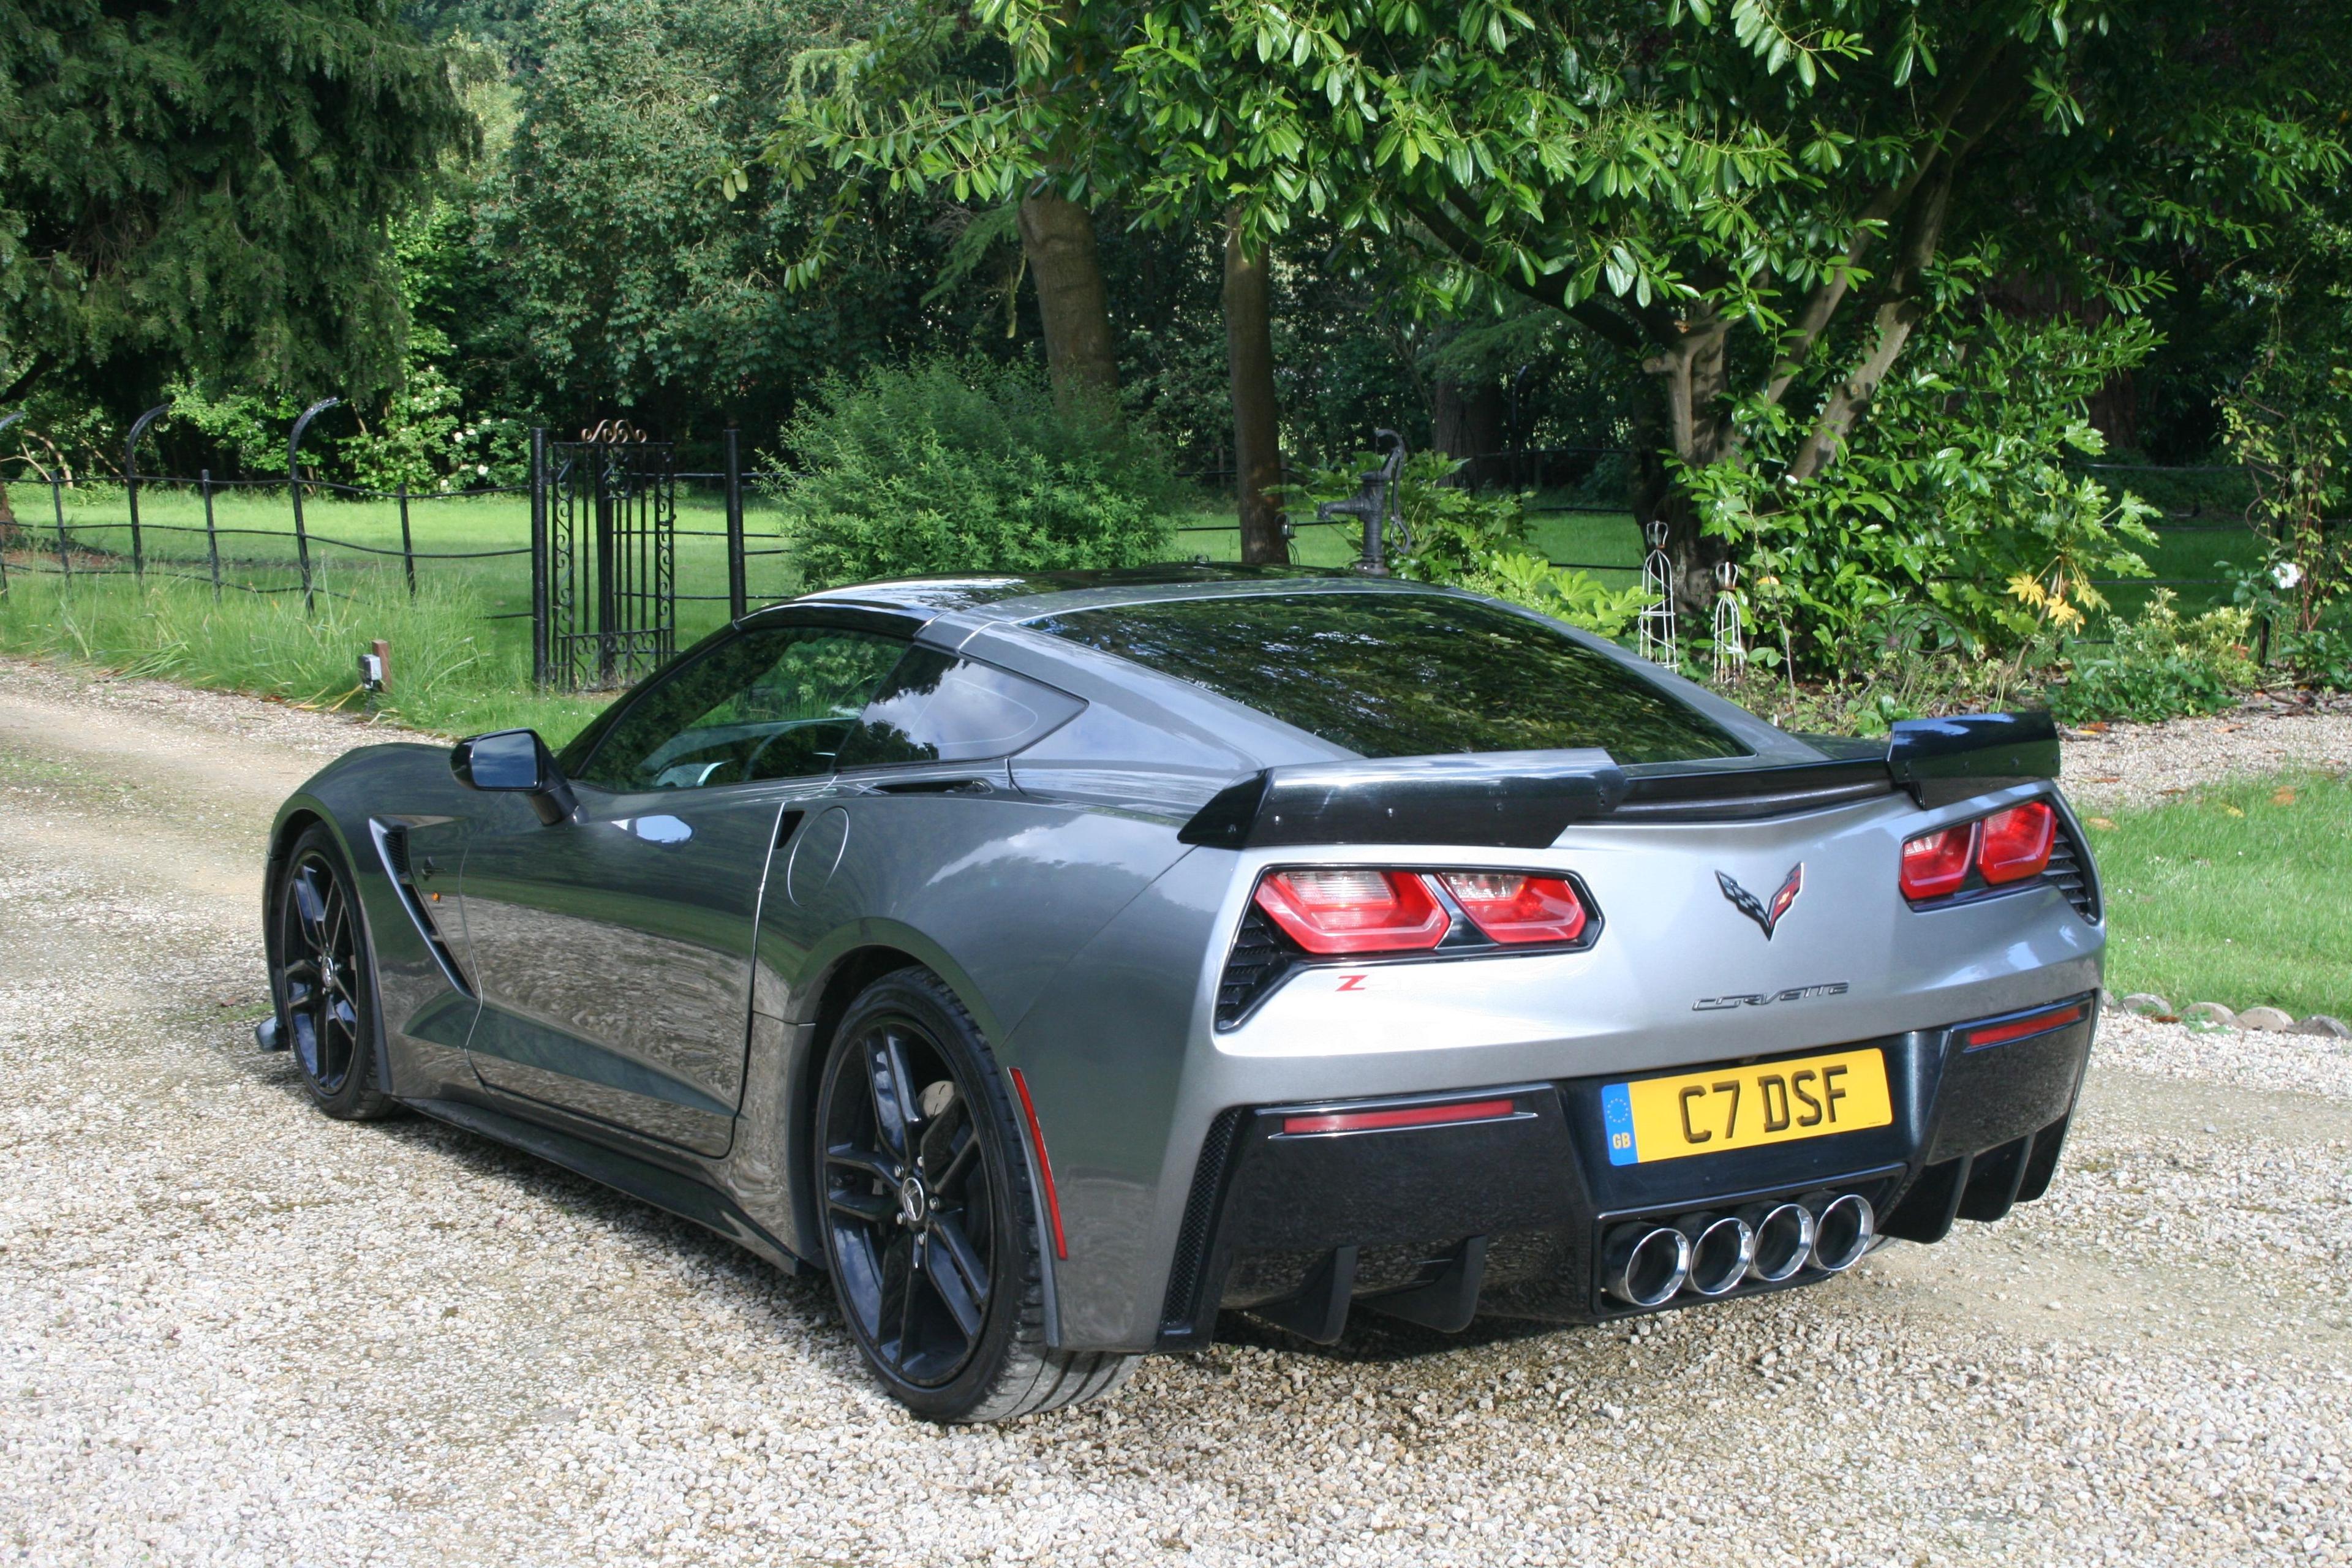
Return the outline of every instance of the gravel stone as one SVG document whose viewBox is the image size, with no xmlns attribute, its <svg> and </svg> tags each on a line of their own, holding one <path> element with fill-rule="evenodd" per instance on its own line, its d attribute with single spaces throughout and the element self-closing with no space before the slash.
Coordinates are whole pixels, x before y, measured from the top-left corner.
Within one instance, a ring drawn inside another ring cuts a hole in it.
<svg viewBox="0 0 2352 1568">
<path fill-rule="evenodd" d="M 2333 703 L 2284 709 L 2263 705 L 2217 717 L 2176 720 L 2151 725 L 2115 723 L 2095 731 L 2066 731 L 2062 733 L 2062 782 L 2068 798 L 2084 816 L 2118 808 L 2158 805 L 2211 783 L 2292 771 L 2352 773 L 2352 705 Z"/>
<path fill-rule="evenodd" d="M 2265 1005 L 2258 1005 L 2239 1011 L 2236 1016 L 2236 1026 L 2245 1029 L 2260 1031 L 2291 1030 L 2295 1025 L 2294 1017 L 2281 1009 Z"/>
<path fill-rule="evenodd" d="M 0 662 L 0 1547 L 26 1563 L 481 1564 L 1196 1564 L 1210 1568 L 1551 1564 L 2352 1564 L 2352 1315 L 2338 1283 L 2352 1266 L 2352 1044 L 2316 1036 L 2204 1031 L 2109 1014 L 2051 1197 L 1929 1248 L 1891 1245 L 1827 1285 L 1591 1330 L 1485 1322 L 1453 1339 L 1360 1317 L 1339 1346 L 1316 1350 L 1236 1318 L 1209 1352 L 1150 1360 L 1117 1397 L 1002 1428 L 942 1430 L 910 1419 L 868 1384 L 821 1280 L 787 1279 L 701 1230 L 472 1136 L 419 1118 L 354 1128 L 313 1114 L 285 1057 L 256 1053 L 248 1029 L 266 1006 L 256 915 L 261 834 L 281 793 L 365 729 L 320 716 Z"/>
</svg>

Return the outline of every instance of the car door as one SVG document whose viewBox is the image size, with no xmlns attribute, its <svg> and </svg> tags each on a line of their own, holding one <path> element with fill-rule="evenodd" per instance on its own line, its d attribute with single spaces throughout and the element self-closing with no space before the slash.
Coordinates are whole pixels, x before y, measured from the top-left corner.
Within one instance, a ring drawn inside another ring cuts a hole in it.
<svg viewBox="0 0 2352 1568">
<path fill-rule="evenodd" d="M 806 799 L 826 787 L 839 746 L 908 644 L 873 630 L 786 621 L 756 625 L 713 644 L 633 695 L 570 780 L 579 806 L 572 819 L 546 827 L 527 811 L 509 808 L 478 831 L 463 863 L 461 900 L 483 1006 L 467 1044 L 473 1068 L 484 1084 L 709 1155 L 726 1152 L 741 1095 L 750 1012 L 751 963 L 762 883 L 770 858 L 796 828 Z"/>
</svg>

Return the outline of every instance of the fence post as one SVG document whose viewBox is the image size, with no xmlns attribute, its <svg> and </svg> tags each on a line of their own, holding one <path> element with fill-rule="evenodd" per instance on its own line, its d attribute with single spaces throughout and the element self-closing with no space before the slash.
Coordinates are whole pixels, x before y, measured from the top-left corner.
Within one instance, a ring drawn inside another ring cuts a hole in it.
<svg viewBox="0 0 2352 1568">
<path fill-rule="evenodd" d="M 138 479 L 135 459 L 137 446 L 152 423 L 169 411 L 171 405 L 167 404 L 151 409 L 141 416 L 131 427 L 126 441 L 124 470 L 134 577 L 143 583 L 143 548 L 138 504 Z"/>
<path fill-rule="evenodd" d="M 404 564 L 407 590 L 413 601 L 416 595 L 416 581 L 409 506 L 408 488 L 404 478 L 397 484 L 397 498 Z"/>
<path fill-rule="evenodd" d="M 61 575 L 64 582 L 69 584 L 71 574 L 68 529 L 63 510 L 61 482 L 57 472 L 53 469 L 49 477 L 57 533 Z"/>
<path fill-rule="evenodd" d="M 288 452 L 289 479 L 298 551 L 298 558 L 306 614 L 315 614 L 315 604 L 312 576 L 299 470 L 299 447 L 310 424 L 318 414 L 340 404 L 340 398 L 330 397 L 315 401 L 296 421 L 289 435 Z"/>
<path fill-rule="evenodd" d="M 532 666 L 534 684 L 543 687 L 550 683 L 549 585 L 547 491 L 548 481 L 546 430 L 542 427 L 532 428 L 530 450 L 530 595 Z"/>
<path fill-rule="evenodd" d="M 739 427 L 731 420 L 725 430 L 726 533 L 730 619 L 740 619 L 747 614 L 748 599 Z"/>
<path fill-rule="evenodd" d="M 215 602 L 220 601 L 222 587 L 221 574 L 211 480 L 208 468 L 200 470 L 200 489 L 203 500 L 207 544 L 207 559 L 212 586 Z"/>
<path fill-rule="evenodd" d="M 0 537 L 0 595 L 5 595 L 7 591 L 7 584 L 5 553 L 6 540 Z M 0 431 L 4 431 L 23 418 L 25 414 L 21 411 L 0 418 Z M 10 516 L 10 525 L 12 532 L 20 527 L 15 521 L 12 509 Z M 5 495 L 5 489 L 0 489 L 0 495 Z"/>
</svg>

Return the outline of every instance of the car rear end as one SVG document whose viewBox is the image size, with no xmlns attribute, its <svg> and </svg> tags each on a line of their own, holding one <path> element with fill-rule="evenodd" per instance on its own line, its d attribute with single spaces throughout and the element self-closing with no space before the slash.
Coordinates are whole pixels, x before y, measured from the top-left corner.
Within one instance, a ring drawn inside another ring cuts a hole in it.
<svg viewBox="0 0 2352 1568">
<path fill-rule="evenodd" d="M 1039 617 L 1043 628 L 1180 677 L 1328 742 L 1323 762 L 1276 764 L 1234 783 L 1187 824 L 1192 884 L 1218 886 L 1151 1239 L 1168 1260 L 1151 1342 L 1170 1350 L 1207 1342 L 1220 1309 L 1246 1308 L 1315 1340 L 1335 1340 L 1358 1308 L 1452 1331 L 1480 1311 L 1584 1322 L 1809 1283 L 1850 1268 L 1883 1236 L 1928 1242 L 2041 1195 L 2055 1169 L 2095 1026 L 2104 933 L 2085 841 L 2055 786 L 2056 742 L 2044 717 L 1905 726 L 1890 742 L 1806 745 L 1612 648 L 1544 623 L 1537 643 L 1482 610 L 1421 616 L 1430 599 L 1360 597 L 1344 613 L 1297 595 L 1295 612 L 1220 600 L 1217 621 L 1128 609 Z"/>
<path fill-rule="evenodd" d="M 1578 825 L 1539 851 L 1433 845 L 1259 850 L 1237 867 L 1206 1050 L 1196 1054 L 1187 1100 L 1218 1107 L 1202 1137 L 1162 1313 L 1162 1343 L 1198 1342 L 1220 1307 L 1253 1307 L 1318 1339 L 1337 1335 L 1350 1302 L 1453 1329 L 1472 1309 L 1581 1321 L 1808 1282 L 1851 1267 L 1877 1235 L 1938 1240 L 1957 1219 L 1991 1220 L 2042 1194 L 2054 1167 L 2095 1024 L 2102 933 L 2077 829 L 2051 789 L 2022 786 L 1927 811 L 1905 795 L 1755 821 Z M 1957 827 L 1963 840 L 2040 819 L 2053 850 L 2034 870 L 1916 900 L 1900 885 L 1906 843 Z M 1725 891 L 1726 879 L 1764 902 L 1797 881 L 1770 930 Z"/>
</svg>

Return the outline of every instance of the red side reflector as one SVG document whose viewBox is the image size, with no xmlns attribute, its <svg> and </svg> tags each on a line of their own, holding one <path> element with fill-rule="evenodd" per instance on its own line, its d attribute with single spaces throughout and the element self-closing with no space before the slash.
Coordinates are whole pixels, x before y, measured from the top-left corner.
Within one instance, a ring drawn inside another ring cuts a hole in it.
<svg viewBox="0 0 2352 1568">
<path fill-rule="evenodd" d="M 2077 1004 L 1970 1030 L 1966 1034 L 1965 1046 L 1969 1049 L 2002 1044 L 2075 1024 L 2084 1016 L 2084 1005 Z"/>
<path fill-rule="evenodd" d="M 1451 872 L 1441 874 L 1445 888 L 1485 936 L 1503 944 L 1574 942 L 1584 930 L 1588 916 L 1573 887 L 1562 879 L 1499 872 Z"/>
<path fill-rule="evenodd" d="M 1983 818 L 1978 865 L 1988 883 L 2003 884 L 2041 874 L 2047 867 L 2054 842 L 2055 813 L 2048 803 L 2034 800 Z"/>
<path fill-rule="evenodd" d="M 1255 901 L 1298 945 L 1316 955 L 1422 951 L 1435 947 L 1444 936 L 1451 920 L 1418 874 L 1364 868 L 1297 868 L 1267 876 L 1255 891 Z"/>
<path fill-rule="evenodd" d="M 1038 1161 L 1053 1236 L 1056 1259 L 1067 1259 L 1067 1251 L 1057 1193 L 1042 1131 L 1024 1077 L 1019 1068 L 1012 1068 L 1010 1075 L 1022 1106 Z"/>
<path fill-rule="evenodd" d="M 1499 1119 L 1515 1114 L 1517 1102 L 1509 1097 L 1439 1105 L 1361 1111 L 1286 1116 L 1281 1130 L 1286 1134 L 1338 1132 L 1415 1127 Z"/>
<path fill-rule="evenodd" d="M 1926 900 L 1948 895 L 1960 889 L 1976 857 L 1978 825 L 1972 823 L 1955 826 L 1906 840 L 1903 847 L 1899 879 L 1900 889 L 1906 900 Z"/>
</svg>

